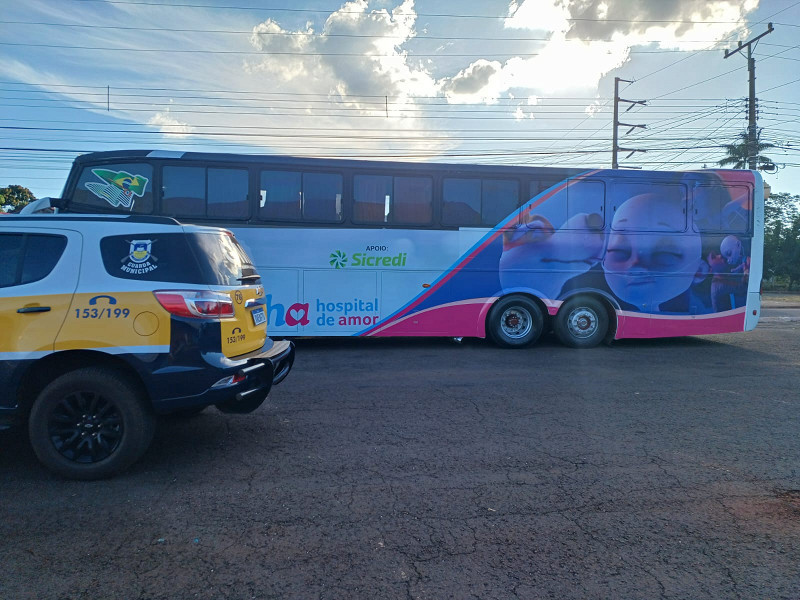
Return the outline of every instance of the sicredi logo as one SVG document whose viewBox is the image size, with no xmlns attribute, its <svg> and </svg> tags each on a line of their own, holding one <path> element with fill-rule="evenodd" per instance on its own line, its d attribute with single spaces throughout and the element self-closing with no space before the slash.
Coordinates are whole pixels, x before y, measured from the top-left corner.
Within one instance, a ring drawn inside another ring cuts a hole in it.
<svg viewBox="0 0 800 600">
<path fill-rule="evenodd" d="M 395 254 L 381 254 L 369 252 L 372 249 L 388 250 L 388 246 L 369 246 L 366 252 L 353 254 L 351 258 L 344 252 L 340 250 L 331 253 L 329 257 L 329 262 L 334 268 L 339 269 L 349 266 L 354 267 L 406 267 L 407 253 L 403 252 Z"/>
</svg>

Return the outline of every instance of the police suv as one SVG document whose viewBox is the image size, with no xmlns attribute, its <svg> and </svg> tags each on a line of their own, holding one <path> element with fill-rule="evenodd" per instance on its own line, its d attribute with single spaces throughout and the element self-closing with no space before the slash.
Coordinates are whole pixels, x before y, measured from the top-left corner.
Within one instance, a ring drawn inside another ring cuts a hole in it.
<svg viewBox="0 0 800 600">
<path fill-rule="evenodd" d="M 0 429 L 27 422 L 33 448 L 41 463 L 62 476 L 78 479 L 96 479 L 116 474 L 141 458 L 152 440 L 156 414 L 192 413 L 212 404 L 223 412 L 246 413 L 255 410 L 290 371 L 294 358 L 294 344 L 267 338 L 263 286 L 250 260 L 231 232 L 218 228 L 183 225 L 172 219 L 159 217 L 64 215 L 7 216 L 0 219 Z"/>
</svg>

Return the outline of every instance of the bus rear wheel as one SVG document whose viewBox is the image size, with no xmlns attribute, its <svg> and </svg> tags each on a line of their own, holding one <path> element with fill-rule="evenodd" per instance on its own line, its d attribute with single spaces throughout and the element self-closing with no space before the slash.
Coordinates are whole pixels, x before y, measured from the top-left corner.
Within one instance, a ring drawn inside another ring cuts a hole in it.
<svg viewBox="0 0 800 600">
<path fill-rule="evenodd" d="M 608 314 L 603 303 L 593 297 L 576 297 L 565 302 L 557 313 L 554 324 L 554 330 L 558 338 L 564 345 L 575 348 L 591 348 L 597 346 L 605 337 L 608 330 Z"/>
<path fill-rule="evenodd" d="M 507 348 L 520 348 L 528 346 L 536 342 L 542 333 L 544 319 L 540 307 L 532 300 L 524 296 L 508 296 L 497 301 L 490 311 L 487 323 L 488 334 L 497 345 Z"/>
</svg>

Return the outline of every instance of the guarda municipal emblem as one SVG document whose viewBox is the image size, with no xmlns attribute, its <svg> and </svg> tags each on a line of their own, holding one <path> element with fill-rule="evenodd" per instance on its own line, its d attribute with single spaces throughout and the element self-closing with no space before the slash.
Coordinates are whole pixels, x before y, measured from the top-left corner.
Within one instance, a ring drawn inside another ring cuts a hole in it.
<svg viewBox="0 0 800 600">
<path fill-rule="evenodd" d="M 123 264 L 121 268 L 124 272 L 135 275 L 147 273 L 156 270 L 158 259 L 152 253 L 152 245 L 157 240 L 133 240 L 129 242 L 129 255 L 122 259 Z"/>
</svg>

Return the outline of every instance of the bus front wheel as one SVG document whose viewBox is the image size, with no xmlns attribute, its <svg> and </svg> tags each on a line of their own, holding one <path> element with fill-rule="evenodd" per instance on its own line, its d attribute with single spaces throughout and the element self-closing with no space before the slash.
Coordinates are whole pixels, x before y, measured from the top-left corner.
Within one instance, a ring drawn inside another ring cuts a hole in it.
<svg viewBox="0 0 800 600">
<path fill-rule="evenodd" d="M 524 296 L 510 296 L 498 300 L 491 310 L 487 322 L 488 334 L 497 345 L 508 348 L 521 348 L 535 343 L 538 339 L 542 332 L 544 319 L 540 307 L 532 300 Z"/>
<path fill-rule="evenodd" d="M 556 316 L 554 324 L 554 329 L 557 336 L 562 343 L 572 348 L 591 348 L 597 346 L 604 338 L 608 330 L 608 314 L 602 302 L 592 297 L 578 297 L 565 301 Z"/>
</svg>

